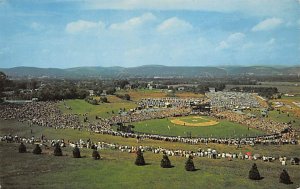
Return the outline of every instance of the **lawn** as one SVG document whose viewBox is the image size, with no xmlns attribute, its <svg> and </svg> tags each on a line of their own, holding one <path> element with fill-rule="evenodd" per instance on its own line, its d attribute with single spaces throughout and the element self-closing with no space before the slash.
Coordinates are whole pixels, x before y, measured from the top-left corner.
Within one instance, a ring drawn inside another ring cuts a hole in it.
<svg viewBox="0 0 300 189">
<path fill-rule="evenodd" d="M 145 160 L 148 165 L 140 167 L 134 165 L 135 154 L 123 153 L 118 151 L 108 150 L 101 150 L 100 153 L 102 160 L 96 161 L 91 158 L 91 150 L 81 149 L 81 155 L 85 157 L 80 159 L 75 159 L 71 157 L 71 148 L 63 148 L 64 157 L 56 157 L 51 155 L 52 151 L 46 151 L 41 155 L 34 155 L 31 153 L 21 154 L 17 153 L 17 144 L 9 144 L 1 142 L 0 147 L 1 167 L 2 169 L 0 178 L 2 188 L 181 188 L 266 188 L 294 188 L 299 187 L 300 182 L 299 167 L 289 165 L 285 167 L 288 171 L 291 178 L 294 184 L 290 185 L 284 185 L 279 183 L 279 174 L 282 170 L 282 166 L 278 163 L 272 163 L 256 162 L 261 175 L 266 178 L 259 181 L 252 181 L 247 178 L 249 170 L 253 163 L 252 161 L 242 160 L 227 161 L 226 159 L 213 160 L 205 158 L 195 158 L 194 161 L 195 166 L 198 170 L 194 172 L 188 172 L 184 170 L 184 164 L 186 159 L 182 157 L 170 157 L 169 159 L 174 167 L 169 169 L 164 169 L 160 168 L 161 155 L 153 154 L 149 152 L 144 153 Z M 33 146 L 27 145 L 28 150 L 31 151 Z"/>
<path fill-rule="evenodd" d="M 136 105 L 134 102 L 130 101 L 119 100 L 113 97 L 109 97 L 108 100 L 114 99 L 115 101 L 108 103 L 102 103 L 98 105 L 94 105 L 90 104 L 83 100 L 75 99 L 77 100 L 65 100 L 66 105 L 72 108 L 70 110 L 64 107 L 63 102 L 59 102 L 58 106 L 62 112 L 67 113 L 77 114 L 81 114 L 88 113 L 88 118 L 94 120 L 96 116 L 98 116 L 106 118 L 110 117 L 114 115 L 117 115 L 120 108 L 128 110 L 136 107 Z"/>
<path fill-rule="evenodd" d="M 234 87 L 275 87 L 277 88 L 279 92 L 284 93 L 296 94 L 300 94 L 300 82 L 261 82 L 261 85 L 226 85 L 226 89 L 229 90 Z"/>
<path fill-rule="evenodd" d="M 143 98 L 163 98 L 167 96 L 167 93 L 161 90 L 146 90 L 138 89 L 140 90 L 134 89 L 136 90 L 125 90 L 117 91 L 117 94 L 129 94 L 131 98 L 131 100 L 135 101 L 139 101 Z"/>
<path fill-rule="evenodd" d="M 290 121 L 291 121 L 292 126 L 295 128 L 300 129 L 300 116 L 294 114 L 293 112 L 284 110 L 281 108 L 279 113 L 277 110 L 273 110 L 268 112 L 268 117 L 267 119 L 275 121 L 279 123 L 286 123 Z M 257 117 L 261 117 L 260 109 L 253 109 L 250 111 L 245 111 L 246 113 L 249 112 L 253 114 L 257 115 Z"/>
<path fill-rule="evenodd" d="M 288 97 L 284 96 L 280 99 L 272 100 L 273 104 L 275 102 L 281 102 L 285 105 L 279 109 L 282 110 L 286 112 L 288 112 L 296 116 L 300 117 L 300 107 L 295 105 L 293 102 L 300 102 L 300 96 Z"/>
<path fill-rule="evenodd" d="M 248 172 L 254 161 L 242 160 L 237 160 L 229 161 L 225 159 L 214 160 L 205 158 L 194 158 L 195 165 L 198 170 L 194 172 L 186 172 L 184 169 L 185 158 L 181 157 L 169 157 L 175 168 L 163 169 L 159 167 L 162 154 L 159 155 L 148 152 L 143 153 L 145 160 L 148 165 L 140 167 L 134 165 L 135 155 L 130 153 L 111 150 L 101 150 L 100 153 L 102 160 L 98 161 L 92 160 L 91 155 L 92 151 L 89 149 L 81 149 L 81 154 L 85 158 L 77 159 L 71 158 L 72 149 L 68 147 L 63 149 L 64 157 L 56 157 L 51 155 L 53 149 L 47 150 L 43 150 L 43 155 L 34 155 L 31 153 L 21 154 L 17 153 L 17 145 L 8 143 L 0 142 L 0 165 L 1 169 L 0 178 L 1 187 L 6 188 L 296 188 L 300 186 L 300 167 L 288 165 L 283 168 L 287 169 L 294 184 L 290 185 L 283 185 L 278 182 L 278 176 L 283 167 L 277 161 L 273 163 L 265 163 L 260 161 L 256 161 L 259 170 L 264 179 L 259 181 L 252 181 L 247 178 Z M 36 126 L 31 126 L 11 120 L 0 120 L 0 131 L 1 135 L 9 133 L 13 135 L 17 134 L 24 137 L 39 136 L 43 133 L 47 138 L 52 139 L 64 138 L 66 140 L 79 140 L 79 138 L 85 140 L 89 138 L 93 141 L 99 140 L 127 145 L 161 146 L 166 148 L 177 149 L 196 150 L 200 148 L 206 149 L 211 147 L 219 151 L 236 152 L 240 151 L 244 153 L 248 151 L 255 153 L 274 155 L 281 155 L 285 154 L 288 157 L 300 156 L 299 146 L 290 145 L 278 146 L 258 146 L 252 147 L 246 146 L 238 150 L 233 146 L 213 144 L 205 145 L 206 144 L 195 145 L 149 140 L 145 140 L 140 143 L 136 143 L 135 139 L 127 138 L 115 137 L 107 135 L 94 134 L 84 131 L 78 131 L 70 129 L 55 129 Z M 33 145 L 26 144 L 28 150 L 32 151 Z"/>
<path fill-rule="evenodd" d="M 140 89 L 138 90 L 122 90 L 117 92 L 117 94 L 126 94 L 126 93 L 130 95 L 132 100 L 134 101 L 138 101 L 142 99 L 143 98 L 163 98 L 167 97 L 167 92 L 160 90 L 156 89 L 152 90 L 143 89 L 145 90 Z M 179 91 L 175 91 L 175 96 L 179 98 L 201 98 L 204 96 L 201 94 L 197 94 L 190 92 Z"/>
<path fill-rule="evenodd" d="M 157 134 L 173 136 L 187 136 L 188 133 L 191 132 L 191 135 L 195 137 L 234 137 L 251 136 L 255 136 L 264 134 L 263 132 L 258 130 L 252 129 L 242 125 L 224 120 L 219 121 L 219 124 L 212 126 L 206 126 L 192 127 L 172 124 L 169 119 L 173 118 L 166 118 L 164 119 L 157 119 L 138 122 L 132 124 L 135 126 L 134 131 L 141 132 Z M 210 117 L 203 116 L 203 118 L 208 119 L 213 119 Z M 190 116 L 185 119 L 192 119 L 192 116 Z"/>
</svg>

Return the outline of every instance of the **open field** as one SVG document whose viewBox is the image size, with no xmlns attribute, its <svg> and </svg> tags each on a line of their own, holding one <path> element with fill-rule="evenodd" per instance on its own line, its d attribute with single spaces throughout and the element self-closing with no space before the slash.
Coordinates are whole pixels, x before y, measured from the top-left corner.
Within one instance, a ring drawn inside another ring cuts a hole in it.
<svg viewBox="0 0 300 189">
<path fill-rule="evenodd" d="M 129 94 L 131 98 L 131 100 L 136 101 L 138 101 L 142 99 L 143 98 L 163 98 L 167 96 L 167 93 L 161 90 L 149 90 L 143 89 L 145 90 L 138 89 L 140 90 L 121 90 L 116 92 L 116 94 Z"/>
<path fill-rule="evenodd" d="M 259 181 L 252 181 L 247 178 L 250 169 L 254 161 L 235 159 L 231 162 L 226 159 L 212 159 L 196 157 L 194 161 L 197 171 L 193 172 L 185 172 L 184 165 L 186 158 L 182 157 L 169 157 L 174 167 L 170 169 L 160 169 L 160 161 L 163 154 L 155 154 L 145 151 L 144 156 L 147 166 L 139 167 L 134 165 L 135 154 L 113 150 L 99 150 L 102 160 L 98 161 L 92 160 L 91 156 L 92 150 L 88 149 L 81 149 L 81 155 L 85 157 L 77 160 L 71 157 L 72 151 L 71 147 L 63 148 L 64 157 L 51 156 L 53 149 L 45 150 L 41 156 L 30 153 L 22 154 L 17 153 L 17 145 L 0 142 L 0 165 L 1 169 L 0 178 L 1 187 L 6 188 L 131 188 L 295 188 L 300 187 L 300 167 L 288 165 L 283 167 L 278 160 L 272 163 L 256 161 L 259 170 L 264 179 Z M 61 139 L 73 141 L 90 139 L 94 142 L 99 141 L 124 145 L 160 147 L 170 149 L 181 149 L 195 151 L 200 148 L 204 149 L 211 148 L 215 149 L 219 152 L 242 153 L 250 152 L 253 154 L 258 153 L 262 155 L 296 157 L 300 156 L 299 145 L 284 145 L 278 146 L 274 145 L 266 146 L 261 145 L 237 147 L 220 144 L 200 144 L 194 145 L 145 139 L 137 143 L 136 139 L 97 134 L 86 131 L 81 131 L 70 129 L 55 129 L 29 125 L 12 120 L 0 120 L 0 135 L 9 134 L 27 137 L 35 136 L 39 138 L 42 134 L 48 139 Z M 190 127 L 173 124 L 169 119 L 157 119 L 134 123 L 135 131 L 176 136 L 186 136 L 190 131 L 192 136 L 209 137 L 233 137 L 262 135 L 263 132 L 241 125 L 224 120 L 216 120 L 220 123 L 214 126 Z M 113 96 L 108 96 L 110 103 L 97 105 L 92 105 L 82 100 L 68 100 L 64 102 L 73 110 L 66 109 L 61 102 L 58 107 L 65 113 L 88 114 L 89 119 L 94 120 L 95 116 L 108 117 L 112 116 L 112 110 L 116 115 L 120 108 L 130 109 L 136 106 L 135 101 L 125 101 Z M 279 175 L 283 168 L 287 169 L 294 184 L 290 185 L 279 184 Z M 269 119 L 286 121 L 292 117 L 288 117 L 286 113 L 276 115 L 277 111 L 271 111 Z M 212 117 L 203 116 L 204 120 L 198 120 L 203 123 L 207 120 L 213 120 Z M 193 116 L 183 117 L 188 122 L 193 122 Z M 34 146 L 27 144 L 27 147 L 31 152 Z"/>
<path fill-rule="evenodd" d="M 153 154 L 149 152 L 144 153 L 145 162 L 149 164 L 142 167 L 134 166 L 135 154 L 126 153 L 112 150 L 101 150 L 100 154 L 103 160 L 97 161 L 91 159 L 91 150 L 87 149 L 81 149 L 81 154 L 85 158 L 77 159 L 71 158 L 71 148 L 63 148 L 64 157 L 56 157 L 51 155 L 52 149 L 48 150 L 44 150 L 42 155 L 34 155 L 31 153 L 21 154 L 17 153 L 17 145 L 8 143 L 1 142 L 0 147 L 1 169 L 0 180 L 2 188 L 125 188 L 123 187 L 132 188 L 295 188 L 300 186 L 300 167 L 288 165 L 283 168 L 287 169 L 294 184 L 290 185 L 283 185 L 278 182 L 279 173 L 281 172 L 283 167 L 278 162 L 270 163 L 265 163 L 260 161 L 256 161 L 261 175 L 266 178 L 259 181 L 252 181 L 247 178 L 248 172 L 253 162 L 248 160 L 239 160 L 229 161 L 225 159 L 220 159 L 194 158 L 195 165 L 198 170 L 194 172 L 186 172 L 184 169 L 185 158 L 181 157 L 169 157 L 174 167 L 170 169 L 163 169 L 159 166 L 162 155 Z M 123 143 L 127 141 L 134 144 L 131 139 L 93 134 L 92 136 L 87 132 L 81 132 L 67 129 L 59 130 L 34 126 L 30 127 L 14 121 L 0 121 L 0 130 L 3 134 L 8 132 L 29 137 L 31 136 L 30 129 L 33 131 L 33 135 L 38 136 L 43 132 L 48 138 L 61 138 L 73 140 L 81 138 L 84 139 L 90 138 L 95 141 L 104 139 Z M 248 147 L 238 150 L 244 152 L 253 150 L 257 153 L 285 153 L 295 156 L 299 156 L 298 146 L 288 146 L 262 146 L 261 150 L 259 145 L 256 148 Z M 219 150 L 230 150 L 234 151 L 235 147 L 223 145 L 212 145 Z M 176 147 L 181 148 L 189 147 L 196 149 L 205 146 L 181 144 L 176 143 Z M 154 141 L 155 146 L 167 145 L 170 147 L 172 143 L 158 141 Z M 148 145 L 149 139 L 141 143 L 135 145 Z M 28 151 L 32 151 L 34 146 L 27 144 Z"/>
<path fill-rule="evenodd" d="M 156 90 L 149 90 L 143 89 L 145 90 L 125 90 L 117 91 L 117 94 L 129 94 L 132 100 L 134 101 L 138 101 L 142 99 L 143 98 L 162 98 L 167 97 L 167 92 L 166 92 L 162 90 L 154 89 Z M 191 93 L 193 92 L 188 92 L 176 91 L 175 94 L 176 97 L 185 98 L 200 98 L 204 96 L 200 94 Z"/>
<path fill-rule="evenodd" d="M 298 82 L 261 82 L 261 85 L 226 85 L 226 89 L 228 90 L 234 87 L 277 87 L 279 91 L 279 92 L 284 93 L 296 94 L 300 94 L 300 83 Z"/>
<path fill-rule="evenodd" d="M 171 123 L 170 119 L 174 118 L 166 118 L 164 119 L 160 119 L 150 120 L 134 123 L 132 124 L 135 126 L 134 131 L 149 133 L 166 135 L 175 136 L 187 136 L 188 133 L 191 132 L 191 135 L 197 137 L 232 137 L 253 136 L 262 135 L 264 132 L 257 130 L 249 128 L 249 129 L 245 126 L 235 123 L 224 120 L 219 121 L 218 125 L 210 126 L 193 127 L 178 125 Z M 206 119 L 213 119 L 209 117 L 203 116 Z M 189 116 L 192 117 L 194 116 Z"/>
<path fill-rule="evenodd" d="M 34 125 L 30 127 L 29 125 L 24 123 L 18 122 L 14 120 L 0 120 L 0 131 L 1 135 L 6 134 L 18 134 L 16 135 L 29 138 L 33 136 L 39 137 L 43 134 L 46 138 L 53 139 L 63 139 L 66 141 L 77 141 L 81 139 L 85 140 L 90 139 L 93 141 L 100 141 L 109 143 L 113 143 L 132 146 L 140 146 L 138 145 L 157 147 L 159 146 L 163 148 L 172 149 L 181 149 L 197 151 L 200 148 L 204 149 L 211 148 L 215 149 L 220 152 L 245 153 L 249 151 L 253 153 L 267 154 L 277 156 L 285 154 L 291 157 L 296 156 L 300 156 L 299 145 L 283 145 L 275 146 L 277 145 L 265 146 L 261 145 L 251 146 L 243 146 L 243 148 L 236 148 L 236 146 L 232 146 L 219 144 L 209 143 L 208 145 L 201 143 L 194 145 L 183 143 L 178 143 L 168 142 L 156 140 L 145 139 L 137 143 L 136 139 L 132 138 L 125 138 L 117 136 L 106 135 L 91 133 L 87 131 L 81 131 L 70 129 L 56 129 L 44 127 L 36 126 Z"/>
<path fill-rule="evenodd" d="M 295 116 L 300 118 L 300 107 L 293 103 L 294 102 L 300 102 L 300 96 L 288 97 L 284 96 L 280 99 L 273 100 L 270 102 L 281 102 L 285 105 L 279 108 L 279 109 L 285 111 L 283 112 L 288 112 L 295 115 Z"/>
<path fill-rule="evenodd" d="M 290 111 L 285 111 L 285 109 L 282 113 L 281 107 L 280 109 L 281 111 L 279 112 L 276 110 L 268 111 L 268 117 L 267 119 L 275 121 L 281 123 L 286 123 L 290 121 L 292 126 L 297 129 L 300 129 L 300 116 L 298 115 L 296 115 Z M 251 113 L 256 115 L 257 117 L 261 117 L 260 109 L 253 109 L 250 111 L 245 111 L 247 114 L 247 112 L 251 112 Z"/>
<path fill-rule="evenodd" d="M 95 120 L 95 116 L 98 116 L 106 118 L 117 114 L 120 109 L 120 108 L 124 108 L 127 110 L 136 107 L 136 105 L 134 102 L 130 101 L 118 100 L 120 98 L 114 97 L 108 97 L 109 100 L 111 100 L 110 103 L 102 103 L 98 105 L 94 105 L 90 104 L 83 100 L 65 100 L 66 105 L 72 108 L 71 109 L 71 110 L 64 107 L 63 103 L 61 102 L 58 107 L 65 113 L 80 114 L 88 113 L 88 118 L 94 120 Z M 114 114 L 112 112 L 113 110 Z"/>
<path fill-rule="evenodd" d="M 258 130 L 253 129 L 249 129 L 245 126 L 235 123 L 223 120 L 213 128 L 209 127 L 197 128 L 191 128 L 171 123 L 169 119 L 161 119 L 151 120 L 134 123 L 133 124 L 135 127 L 134 131 L 149 133 L 168 135 L 175 136 L 187 136 L 187 133 L 191 132 L 192 136 L 199 137 L 197 136 L 206 137 L 234 137 L 251 136 L 255 136 L 263 134 L 263 132 Z M 88 113 L 88 118 L 91 120 L 95 120 L 95 116 L 108 117 L 112 116 L 117 114 L 120 108 L 124 108 L 128 109 L 133 108 L 137 105 L 131 101 L 119 101 L 118 98 L 110 103 L 105 103 L 98 105 L 92 105 L 88 103 L 83 100 L 69 100 L 65 101 L 66 105 L 72 108 L 72 111 L 64 107 L 63 103 L 59 103 L 59 107 L 64 113 L 68 113 L 81 114 Z M 113 96 L 108 98 L 114 98 Z M 114 111 L 114 114 L 111 112 Z"/>
</svg>

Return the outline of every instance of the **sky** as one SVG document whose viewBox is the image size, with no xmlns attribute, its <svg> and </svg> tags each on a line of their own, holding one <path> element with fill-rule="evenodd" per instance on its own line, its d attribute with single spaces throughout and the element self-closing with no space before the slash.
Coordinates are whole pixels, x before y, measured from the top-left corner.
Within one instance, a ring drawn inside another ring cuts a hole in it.
<svg viewBox="0 0 300 189">
<path fill-rule="evenodd" d="M 300 65 L 300 0 L 0 0 L 0 68 L 7 68 L 21 66 L 66 68 L 84 66 L 114 66 L 131 67 L 145 65 L 187 66 L 250 66 L 254 65 L 285 66 Z"/>
</svg>

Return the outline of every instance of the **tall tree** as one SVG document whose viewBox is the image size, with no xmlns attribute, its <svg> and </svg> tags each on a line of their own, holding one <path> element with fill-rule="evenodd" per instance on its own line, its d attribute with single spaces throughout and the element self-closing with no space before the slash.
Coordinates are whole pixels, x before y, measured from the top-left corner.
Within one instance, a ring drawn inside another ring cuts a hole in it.
<svg viewBox="0 0 300 189">
<path fill-rule="evenodd" d="M 7 80 L 7 76 L 2 72 L 0 72 L 0 97 L 2 97 L 2 94 L 4 90 L 5 84 Z"/>
</svg>

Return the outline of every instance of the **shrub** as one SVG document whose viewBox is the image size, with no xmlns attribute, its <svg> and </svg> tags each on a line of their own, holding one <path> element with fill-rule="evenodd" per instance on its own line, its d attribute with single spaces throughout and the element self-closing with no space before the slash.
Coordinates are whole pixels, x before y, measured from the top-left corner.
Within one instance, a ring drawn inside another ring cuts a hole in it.
<svg viewBox="0 0 300 189">
<path fill-rule="evenodd" d="M 250 171 L 249 172 L 249 179 L 254 180 L 260 180 L 261 178 L 260 174 L 257 168 L 257 165 L 254 163 Z"/>
<path fill-rule="evenodd" d="M 192 158 L 193 160 L 192 156 L 189 156 L 188 160 L 186 161 L 185 166 L 186 171 L 195 171 L 195 167 Z"/>
<path fill-rule="evenodd" d="M 95 160 L 99 160 L 100 159 L 100 155 L 98 151 L 95 149 L 94 148 L 92 155 L 93 159 Z"/>
<path fill-rule="evenodd" d="M 26 147 L 22 142 L 19 147 L 19 153 L 26 153 L 27 149 L 26 151 Z"/>
<path fill-rule="evenodd" d="M 167 155 L 165 154 L 164 153 L 163 158 L 161 161 L 161 164 L 160 164 L 162 168 L 171 168 L 172 166 L 170 161 Z"/>
<path fill-rule="evenodd" d="M 42 150 L 39 145 L 40 144 L 36 144 L 36 146 L 34 150 L 33 149 L 33 154 L 41 154 L 42 152 Z"/>
<path fill-rule="evenodd" d="M 56 143 L 55 146 L 54 152 L 54 156 L 62 156 L 63 155 L 62 152 L 61 147 L 60 149 L 59 143 Z"/>
<path fill-rule="evenodd" d="M 108 103 L 108 101 L 107 97 L 100 97 L 100 101 L 104 103 Z"/>
<path fill-rule="evenodd" d="M 137 154 L 137 156 L 135 162 L 136 165 L 141 166 L 145 165 L 145 161 L 143 155 L 143 154 L 140 149 L 139 149 L 136 154 Z"/>
<path fill-rule="evenodd" d="M 282 172 L 280 175 L 279 183 L 280 182 L 281 183 L 288 184 L 292 184 L 293 183 L 290 179 L 290 177 L 286 170 L 284 168 Z"/>
<path fill-rule="evenodd" d="M 81 158 L 80 151 L 78 147 L 77 148 L 77 144 L 73 150 L 73 157 L 76 158 Z"/>
</svg>

